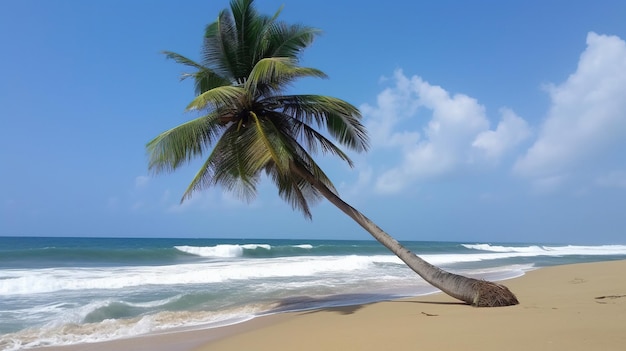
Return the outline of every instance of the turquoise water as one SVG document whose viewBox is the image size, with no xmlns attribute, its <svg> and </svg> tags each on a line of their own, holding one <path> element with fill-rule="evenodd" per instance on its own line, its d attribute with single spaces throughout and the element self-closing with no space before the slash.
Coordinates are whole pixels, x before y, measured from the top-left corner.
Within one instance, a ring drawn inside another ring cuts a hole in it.
<svg viewBox="0 0 626 351">
<path fill-rule="evenodd" d="M 241 322 L 262 314 L 362 303 L 431 293 L 435 291 L 376 241 L 304 240 L 279 240 L 72 238 L 22 238 L 0 237 L 0 350 L 13 350 L 32 347 L 102 341 L 181 328 L 213 327 Z M 607 260 L 626 259 L 626 245 L 578 246 L 567 245 L 430 242 L 404 242 L 407 247 L 430 262 L 451 271 L 487 280 L 504 280 L 543 266 Z"/>
</svg>

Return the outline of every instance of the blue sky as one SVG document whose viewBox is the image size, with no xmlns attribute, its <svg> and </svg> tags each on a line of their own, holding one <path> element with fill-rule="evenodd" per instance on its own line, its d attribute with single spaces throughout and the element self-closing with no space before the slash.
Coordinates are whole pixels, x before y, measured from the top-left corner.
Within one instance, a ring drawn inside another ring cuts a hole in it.
<svg viewBox="0 0 626 351">
<path fill-rule="evenodd" d="M 303 63 L 328 73 L 328 80 L 303 80 L 293 88 L 297 92 L 333 95 L 360 107 L 372 141 L 369 153 L 352 155 L 356 165 L 352 170 L 337 160 L 319 155 L 321 163 L 345 199 L 397 239 L 477 242 L 626 243 L 626 2 L 620 1 L 400 1 L 366 6 L 362 1 L 333 1 L 257 0 L 258 10 L 270 14 L 283 5 L 282 20 L 318 27 L 324 32 L 303 55 Z M 196 162 L 173 174 L 154 176 L 148 173 L 145 143 L 158 134 L 195 116 L 183 110 L 194 94 L 190 83 L 178 81 L 184 69 L 163 57 L 162 49 L 198 58 L 204 26 L 213 21 L 228 1 L 11 0 L 0 3 L 0 43 L 2 48 L 0 90 L 0 235 L 257 238 L 319 238 L 366 239 L 370 236 L 329 203 L 321 202 L 313 208 L 313 221 L 308 221 L 282 201 L 270 182 L 263 182 L 257 200 L 245 204 L 218 189 L 208 190 L 179 205 L 180 198 L 200 163 Z"/>
</svg>

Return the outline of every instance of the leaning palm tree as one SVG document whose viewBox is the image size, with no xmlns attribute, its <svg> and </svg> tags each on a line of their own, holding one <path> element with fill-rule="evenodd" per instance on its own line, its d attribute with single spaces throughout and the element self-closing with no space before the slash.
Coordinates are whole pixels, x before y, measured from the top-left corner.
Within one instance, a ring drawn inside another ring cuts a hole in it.
<svg viewBox="0 0 626 351">
<path fill-rule="evenodd" d="M 184 74 L 182 78 L 192 78 L 195 84 L 196 96 L 186 109 L 199 111 L 201 116 L 164 132 L 148 143 L 149 168 L 156 173 L 175 170 L 195 158 L 205 155 L 206 159 L 184 193 L 181 203 L 195 192 L 217 185 L 234 192 L 243 199 L 252 200 L 257 192 L 257 186 L 263 175 L 272 180 L 277 187 L 280 196 L 310 219 L 310 205 L 324 197 L 355 221 L 429 283 L 452 296 L 474 306 L 501 306 L 517 304 L 517 299 L 505 286 L 461 276 L 444 271 L 426 262 L 404 247 L 365 216 L 341 199 L 332 183 L 312 157 L 317 151 L 333 154 L 353 166 L 351 159 L 318 129 L 325 129 L 327 134 L 349 149 L 359 152 L 368 150 L 367 132 L 360 121 L 360 112 L 351 104 L 333 97 L 317 95 L 288 95 L 285 90 L 298 78 L 311 77 L 325 78 L 325 74 L 317 69 L 300 66 L 298 58 L 303 49 L 310 45 L 319 31 L 311 27 L 287 24 L 277 19 L 280 11 L 273 16 L 260 15 L 255 9 L 252 0 L 231 0 L 230 11 L 222 11 L 215 22 L 207 26 L 204 38 L 202 60 L 198 62 L 172 52 L 165 52 L 167 57 L 193 69 L 192 73 Z"/>
</svg>

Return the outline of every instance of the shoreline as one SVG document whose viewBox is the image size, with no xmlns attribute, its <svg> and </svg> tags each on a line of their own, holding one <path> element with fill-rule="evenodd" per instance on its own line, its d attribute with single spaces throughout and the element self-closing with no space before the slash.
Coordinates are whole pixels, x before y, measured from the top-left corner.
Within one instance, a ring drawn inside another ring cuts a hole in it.
<svg viewBox="0 0 626 351">
<path fill-rule="evenodd" d="M 502 281 L 519 297 L 520 305 L 496 308 L 475 308 L 464 304 L 442 293 L 350 306 L 325 308 L 305 311 L 280 313 L 260 316 L 245 322 L 223 327 L 163 333 L 96 343 L 34 348 L 29 350 L 52 351 L 97 351 L 150 349 L 155 351 L 286 350 L 377 350 L 391 348 L 399 350 L 427 349 L 460 350 L 467 349 L 500 350 L 506 345 L 506 350 L 621 350 L 626 341 L 626 260 L 619 260 L 545 267 L 530 271 L 520 277 Z"/>
</svg>

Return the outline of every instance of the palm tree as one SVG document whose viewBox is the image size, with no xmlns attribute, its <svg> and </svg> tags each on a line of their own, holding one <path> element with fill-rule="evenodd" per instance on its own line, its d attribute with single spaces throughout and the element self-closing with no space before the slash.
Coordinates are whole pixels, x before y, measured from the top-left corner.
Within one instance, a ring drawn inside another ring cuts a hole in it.
<svg viewBox="0 0 626 351">
<path fill-rule="evenodd" d="M 231 0 L 230 11 L 222 10 L 216 21 L 206 27 L 203 46 L 202 59 L 199 63 L 173 52 L 165 52 L 167 57 L 192 68 L 194 73 L 184 74 L 183 78 L 192 78 L 195 83 L 196 96 L 186 109 L 200 111 L 202 116 L 164 132 L 148 143 L 149 168 L 156 173 L 175 170 L 189 161 L 208 153 L 205 161 L 184 193 L 181 203 L 195 192 L 218 184 L 250 202 L 256 194 L 256 188 L 263 174 L 274 182 L 281 197 L 310 219 L 310 204 L 324 197 L 349 216 L 429 283 L 452 296 L 474 306 L 501 306 L 518 304 L 516 297 L 504 286 L 486 281 L 464 277 L 441 270 L 421 259 L 340 198 L 332 183 L 312 157 L 318 151 L 334 154 L 353 167 L 352 161 L 340 148 L 315 128 L 324 129 L 341 144 L 357 152 L 366 151 L 368 147 L 367 133 L 360 121 L 361 115 L 356 107 L 338 98 L 318 95 L 286 95 L 286 88 L 298 78 L 309 77 L 326 78 L 325 73 L 313 68 L 301 67 L 298 62 L 301 51 L 309 46 L 320 31 L 311 27 L 287 24 L 278 20 L 279 11 L 273 16 L 260 15 L 255 9 L 252 0 Z"/>
</svg>

